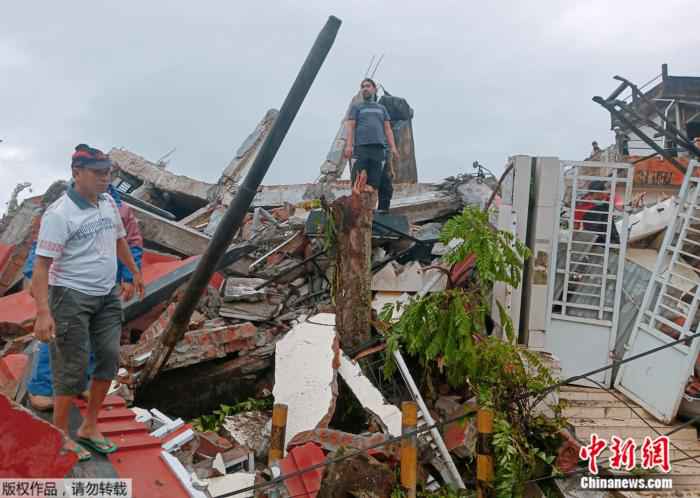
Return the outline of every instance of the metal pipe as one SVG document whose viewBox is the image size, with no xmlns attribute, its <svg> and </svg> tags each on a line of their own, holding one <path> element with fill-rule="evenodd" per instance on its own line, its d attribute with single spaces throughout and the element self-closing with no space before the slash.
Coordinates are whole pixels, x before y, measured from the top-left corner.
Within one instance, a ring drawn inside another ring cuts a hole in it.
<svg viewBox="0 0 700 498">
<path fill-rule="evenodd" d="M 431 243 L 427 241 L 418 239 L 412 236 L 383 223 L 373 220 L 373 224 L 383 229 L 393 233 L 401 238 L 403 238 L 414 242 L 418 244 L 426 245 L 430 245 Z"/>
<path fill-rule="evenodd" d="M 121 192 L 119 194 L 122 200 L 127 203 L 145 210 L 171 221 L 178 221 L 175 215 L 152 204 L 132 196 L 127 193 Z"/>
<path fill-rule="evenodd" d="M 272 277 L 266 280 L 262 283 L 253 288 L 256 290 L 258 290 L 274 282 L 283 276 L 288 274 L 292 271 L 321 256 L 328 252 L 324 249 L 312 255 L 298 263 L 288 268 L 283 272 Z"/>
<path fill-rule="evenodd" d="M 678 169 L 682 174 L 686 174 L 686 168 L 674 158 L 671 156 L 653 140 L 647 136 L 624 115 L 622 111 L 616 109 L 614 104 L 609 103 L 600 97 L 596 96 L 592 100 L 602 106 L 610 112 L 612 116 L 616 118 L 651 148 Z"/>
<path fill-rule="evenodd" d="M 145 368 L 142 382 L 148 382 L 154 378 L 166 362 L 177 342 L 184 336 L 193 312 L 207 284 L 241 224 L 276 154 L 331 48 L 341 24 L 341 20 L 334 16 L 330 16 L 314 43 L 279 111 L 278 116 L 273 125 L 238 192 L 223 216 L 184 293 L 163 336 L 161 347 L 154 352 Z"/>
</svg>

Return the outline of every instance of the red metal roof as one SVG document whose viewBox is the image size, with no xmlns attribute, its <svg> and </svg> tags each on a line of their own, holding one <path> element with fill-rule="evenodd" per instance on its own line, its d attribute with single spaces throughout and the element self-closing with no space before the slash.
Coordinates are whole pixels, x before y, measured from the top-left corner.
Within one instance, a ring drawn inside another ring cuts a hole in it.
<svg viewBox="0 0 700 498">
<path fill-rule="evenodd" d="M 26 327 L 30 326 L 36 315 L 36 309 L 34 300 L 26 290 L 13 294 L 0 298 L 0 322 L 10 323 Z M 148 284 L 170 273 L 198 256 L 194 256 L 184 260 L 180 260 L 172 256 L 154 254 L 146 252 L 143 258 L 143 274 L 145 284 Z M 213 285 L 221 286 L 221 277 L 217 275 L 212 280 Z"/>
<path fill-rule="evenodd" d="M 189 495 L 177 478 L 160 456 L 162 451 L 161 445 L 182 432 L 191 429 L 190 425 L 185 425 L 176 431 L 161 439 L 149 435 L 149 429 L 145 424 L 135 421 L 135 414 L 127 408 L 124 400 L 117 396 L 107 396 L 98 415 L 98 429 L 118 446 L 119 450 L 107 456 L 119 477 L 132 479 L 134 498 L 189 498 Z M 76 404 L 84 417 L 87 403 L 77 399 Z"/>
<path fill-rule="evenodd" d="M 63 450 L 65 439 L 64 434 L 53 425 L 34 415 L 29 411 L 0 393 L 0 467 L 0 478 L 63 478 L 77 462 L 77 455 L 73 452 Z"/>
</svg>

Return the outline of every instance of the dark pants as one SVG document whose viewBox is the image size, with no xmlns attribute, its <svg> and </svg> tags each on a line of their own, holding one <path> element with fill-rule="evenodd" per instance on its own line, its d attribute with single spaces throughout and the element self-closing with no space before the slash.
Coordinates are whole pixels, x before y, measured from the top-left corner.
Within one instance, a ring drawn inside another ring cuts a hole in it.
<svg viewBox="0 0 700 498">
<path fill-rule="evenodd" d="M 351 181 L 354 186 L 357 175 L 360 171 L 365 170 L 367 174 L 367 184 L 375 188 L 378 192 L 378 210 L 388 210 L 393 196 L 393 181 L 390 175 L 390 167 L 389 163 L 386 159 L 386 151 L 383 146 L 375 145 L 370 146 L 357 146 L 355 149 L 355 159 L 351 172 Z"/>
<path fill-rule="evenodd" d="M 390 174 L 390 165 L 388 161 L 384 164 L 378 192 L 378 210 L 388 210 L 390 207 L 391 200 L 393 196 L 393 181 Z"/>
<path fill-rule="evenodd" d="M 91 296 L 75 290 L 63 287 L 49 287 L 49 304 L 55 323 L 55 340 L 50 343 L 50 357 L 53 374 L 53 390 L 56 395 L 78 395 L 87 388 L 87 372 L 90 352 L 94 353 L 95 365 L 91 378 L 99 380 L 111 380 L 115 378 L 118 371 L 121 328 L 121 319 L 122 309 L 116 285 L 110 293 L 104 296 Z"/>
</svg>

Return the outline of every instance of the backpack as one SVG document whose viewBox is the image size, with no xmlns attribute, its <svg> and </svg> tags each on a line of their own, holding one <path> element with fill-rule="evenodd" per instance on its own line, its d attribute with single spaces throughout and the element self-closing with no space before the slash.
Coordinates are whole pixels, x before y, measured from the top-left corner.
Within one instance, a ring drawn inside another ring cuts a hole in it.
<svg viewBox="0 0 700 498">
<path fill-rule="evenodd" d="M 404 98 L 393 96 L 384 89 L 384 95 L 379 99 L 378 103 L 384 106 L 389 113 L 391 122 L 402 121 L 406 121 L 412 119 L 414 114 L 413 110 Z"/>
</svg>

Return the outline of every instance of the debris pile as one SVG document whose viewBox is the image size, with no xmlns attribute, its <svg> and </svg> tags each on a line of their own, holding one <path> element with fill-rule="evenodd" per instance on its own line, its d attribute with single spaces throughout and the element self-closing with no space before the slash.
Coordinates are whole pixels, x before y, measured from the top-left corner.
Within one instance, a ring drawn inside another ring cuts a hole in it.
<svg viewBox="0 0 700 498">
<path fill-rule="evenodd" d="M 166 163 L 153 163 L 125 149 L 113 149 L 109 154 L 116 171 L 112 184 L 136 215 L 144 241 L 143 272 L 147 286 L 145 300 L 124 302 L 125 318 L 119 375 L 110 392 L 132 406 L 134 423 L 143 424 L 152 437 L 164 439 L 161 459 L 192 496 L 218 496 L 305 466 L 309 459 L 340 456 L 349 449 L 369 451 L 318 471 L 316 478 L 322 497 L 376 488 L 382 497 L 396 487 L 395 471 L 399 461 L 399 444 L 388 439 L 402 435 L 400 401 L 411 397 L 405 386 L 385 385 L 375 356 L 384 348 L 381 342 L 359 343 L 344 352 L 336 331 L 336 314 L 343 305 L 335 300 L 336 256 L 328 245 L 329 203 L 350 195 L 350 182 L 334 179 L 318 184 L 261 187 L 221 267 L 202 296 L 184 334 L 153 381 L 144 384 L 142 374 L 150 358 L 164 347 L 164 335 L 188 281 L 278 114 L 272 109 L 244 142 L 215 185 L 169 172 Z M 371 272 L 367 285 L 374 318 L 386 304 L 407 299 L 421 291 L 435 292 L 447 288 L 449 278 L 438 257 L 450 248 L 437 242 L 442 223 L 466 205 L 484 206 L 493 191 L 479 177 L 464 175 L 436 184 L 397 183 L 390 212 L 373 214 L 374 223 L 366 240 L 370 244 Z M 21 273 L 44 208 L 66 189 L 63 181 L 42 196 L 27 198 L 4 217 L 0 263 L 4 297 L 0 297 L 4 365 L 15 355 L 31 354 L 36 346 L 31 334 L 35 311 L 31 297 L 23 287 Z M 268 458 L 275 435 L 270 409 L 272 402 L 288 407 L 282 458 L 268 469 Z M 448 447 L 459 455 L 473 455 L 473 424 L 463 428 L 452 427 Z M 29 367 L 3 377 L 4 393 L 25 402 Z M 308 489 L 307 478 L 282 481 L 277 487 L 283 494 Z M 429 445 L 421 450 L 427 462 L 434 460 Z M 456 413 L 461 405 L 456 401 L 444 415 Z M 442 468 L 427 480 L 435 487 Z"/>
</svg>

